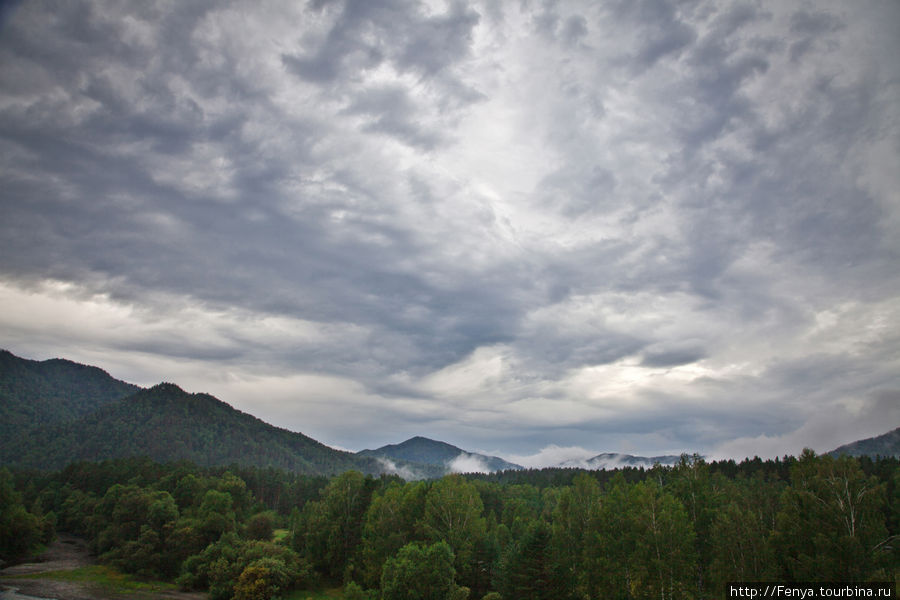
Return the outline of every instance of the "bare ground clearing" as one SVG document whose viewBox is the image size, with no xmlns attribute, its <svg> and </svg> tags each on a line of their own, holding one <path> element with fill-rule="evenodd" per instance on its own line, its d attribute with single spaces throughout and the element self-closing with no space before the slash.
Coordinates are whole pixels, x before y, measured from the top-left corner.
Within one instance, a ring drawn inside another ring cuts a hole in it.
<svg viewBox="0 0 900 600">
<path fill-rule="evenodd" d="M 175 591 L 114 593 L 99 585 L 86 582 L 65 581 L 48 578 L 20 578 L 25 575 L 32 576 L 44 573 L 72 570 L 92 565 L 96 562 L 90 553 L 84 540 L 76 537 L 61 534 L 58 539 L 51 543 L 45 552 L 31 562 L 22 563 L 0 570 L 0 588 L 15 588 L 19 594 L 41 598 L 59 600 L 206 600 L 206 594 L 190 593 Z"/>
</svg>

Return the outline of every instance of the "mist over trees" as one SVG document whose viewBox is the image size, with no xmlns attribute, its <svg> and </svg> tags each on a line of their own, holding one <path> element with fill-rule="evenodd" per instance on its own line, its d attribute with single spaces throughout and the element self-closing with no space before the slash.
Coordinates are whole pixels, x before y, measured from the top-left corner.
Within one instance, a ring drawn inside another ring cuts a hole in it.
<svg viewBox="0 0 900 600">
<path fill-rule="evenodd" d="M 187 462 L 160 464 L 145 458 L 74 464 L 54 473 L 0 470 L 2 560 L 17 560 L 53 538 L 55 529 L 84 536 L 101 562 L 141 577 L 176 581 L 186 590 L 207 590 L 212 599 L 281 597 L 292 589 L 343 584 L 345 598 L 564 599 L 607 598 L 718 598 L 726 581 L 893 581 L 900 573 L 900 462 L 897 458 L 834 458 L 805 451 L 797 459 L 712 462 L 685 455 L 675 467 L 597 471 L 558 469 L 448 476 L 438 480 L 406 482 L 395 476 L 374 477 L 350 471 L 329 479 L 267 469 L 243 467 L 201 468 Z"/>
</svg>

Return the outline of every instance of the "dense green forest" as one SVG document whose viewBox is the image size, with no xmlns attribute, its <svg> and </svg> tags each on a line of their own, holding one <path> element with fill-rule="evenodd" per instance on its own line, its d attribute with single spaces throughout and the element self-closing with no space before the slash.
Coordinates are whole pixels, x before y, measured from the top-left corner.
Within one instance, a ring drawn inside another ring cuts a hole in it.
<svg viewBox="0 0 900 600">
<path fill-rule="evenodd" d="M 113 378 L 101 369 L 60 359 L 37 362 L 20 358 L 5 350 L 0 350 L 0 440 L 9 440 L 17 438 L 23 429 L 45 427 L 81 417 L 139 390 L 137 386 Z"/>
<path fill-rule="evenodd" d="M 396 477 L 373 478 L 351 470 L 330 479 L 276 470 L 245 467 L 202 468 L 185 461 L 161 465 L 146 458 L 76 463 L 54 473 L 0 470 L 0 557 L 7 562 L 22 557 L 60 530 L 84 536 L 101 561 L 137 576 L 175 580 L 187 590 L 208 590 L 212 599 L 276 598 L 292 589 L 344 583 L 344 598 L 427 599 L 720 598 L 725 581 L 896 581 L 900 574 L 900 461 L 895 458 L 835 458 L 806 451 L 797 459 L 712 462 L 685 455 L 677 466 L 607 471 L 552 469 L 447 477 L 438 480 L 406 482 Z"/>
<path fill-rule="evenodd" d="M 374 475 L 386 470 L 384 463 L 376 457 L 359 455 L 331 448 L 305 435 L 270 425 L 207 394 L 191 394 L 170 383 L 164 383 L 145 389 L 115 379 L 101 369 L 61 359 L 34 361 L 18 357 L 0 349 L 0 464 L 21 469 L 58 469 L 75 460 L 93 461 L 147 455 L 160 463 L 185 459 L 204 466 L 242 465 L 278 468 L 311 475 L 334 475 L 351 469 Z M 426 476 L 440 476 L 446 469 L 427 465 L 409 465 L 397 459 L 395 467 L 420 472 Z"/>
<path fill-rule="evenodd" d="M 207 394 L 191 394 L 170 383 L 163 383 L 135 393 L 115 402 L 105 405 L 82 417 L 48 426 L 26 430 L 0 444 L 0 457 L 10 466 L 39 469 L 60 468 L 73 460 L 99 460 L 145 455 L 162 462 L 185 459 L 207 467 L 232 464 L 265 465 L 308 474 L 335 474 L 350 469 L 378 474 L 384 467 L 375 459 L 333 449 L 309 437 L 270 425 Z"/>
</svg>

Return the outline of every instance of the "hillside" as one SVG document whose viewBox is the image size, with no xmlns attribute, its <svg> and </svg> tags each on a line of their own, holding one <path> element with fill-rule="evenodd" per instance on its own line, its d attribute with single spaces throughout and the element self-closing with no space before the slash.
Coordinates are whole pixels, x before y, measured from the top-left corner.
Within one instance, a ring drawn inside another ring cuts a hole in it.
<svg viewBox="0 0 900 600">
<path fill-rule="evenodd" d="M 680 460 L 680 456 L 672 455 L 666 455 L 650 457 L 636 456 L 627 454 L 611 453 L 603 453 L 586 460 L 574 460 L 566 461 L 558 466 L 563 467 L 582 468 L 592 470 L 612 470 L 625 467 L 644 468 L 650 468 L 657 463 L 666 466 L 675 464 Z"/>
<path fill-rule="evenodd" d="M 137 391 L 139 387 L 113 378 L 101 369 L 61 359 L 34 361 L 18 357 L 5 350 L 0 350 L 0 440 L 15 437 L 20 430 L 34 426 L 42 427 L 67 421 L 81 417 Z"/>
<path fill-rule="evenodd" d="M 417 466 L 398 461 L 388 464 L 383 460 L 333 449 L 309 437 L 270 425 L 207 394 L 189 394 L 174 384 L 166 383 L 146 389 L 116 379 L 101 369 L 61 359 L 31 361 L 0 349 L 0 464 L 18 468 L 56 469 L 78 460 L 96 461 L 133 456 L 147 456 L 158 461 L 190 460 L 202 466 L 237 464 L 264 467 L 270 466 L 306 474 L 329 475 L 352 469 L 372 474 L 397 470 L 404 473 Z"/>
<path fill-rule="evenodd" d="M 174 384 L 163 383 L 102 407 L 80 418 L 32 431 L 25 439 L 21 436 L 0 445 L 0 459 L 7 465 L 25 468 L 54 469 L 76 460 L 93 461 L 143 455 L 162 462 L 186 459 L 203 466 L 227 465 L 233 463 L 263 467 L 270 466 L 307 474 L 332 474 L 352 469 L 375 474 L 385 470 L 377 460 L 335 450 L 306 436 L 270 425 L 207 394 L 189 394 Z"/>
<path fill-rule="evenodd" d="M 513 469 L 518 470 L 524 467 L 506 461 L 498 457 L 490 456 L 469 452 L 447 443 L 417 436 L 398 444 L 384 446 L 374 450 L 365 450 L 358 452 L 359 456 L 377 457 L 394 461 L 409 461 L 433 466 L 448 472 L 499 471 Z"/>
<path fill-rule="evenodd" d="M 857 441 L 841 446 L 827 454 L 837 457 L 843 454 L 851 456 L 867 456 L 874 457 L 878 456 L 887 457 L 893 456 L 900 457 L 900 427 L 882 435 Z"/>
</svg>

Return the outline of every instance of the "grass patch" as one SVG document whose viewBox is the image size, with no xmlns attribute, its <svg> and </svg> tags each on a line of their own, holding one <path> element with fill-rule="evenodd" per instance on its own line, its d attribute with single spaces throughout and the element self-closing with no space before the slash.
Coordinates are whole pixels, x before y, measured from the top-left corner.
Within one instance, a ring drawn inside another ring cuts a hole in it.
<svg viewBox="0 0 900 600">
<path fill-rule="evenodd" d="M 122 573 L 111 567 L 103 565 L 92 565 L 75 569 L 18 575 L 15 578 L 24 579 L 50 579 L 96 585 L 111 593 L 128 593 L 174 591 L 179 588 L 175 584 L 157 581 L 147 581 L 139 580 L 130 575 Z"/>
<path fill-rule="evenodd" d="M 294 590 L 285 596 L 283 600 L 341 600 L 343 597 L 342 588 L 331 588 L 320 590 Z"/>
<path fill-rule="evenodd" d="M 273 541 L 276 543 L 280 543 L 286 540 L 290 533 L 288 529 L 274 529 Z"/>
</svg>

